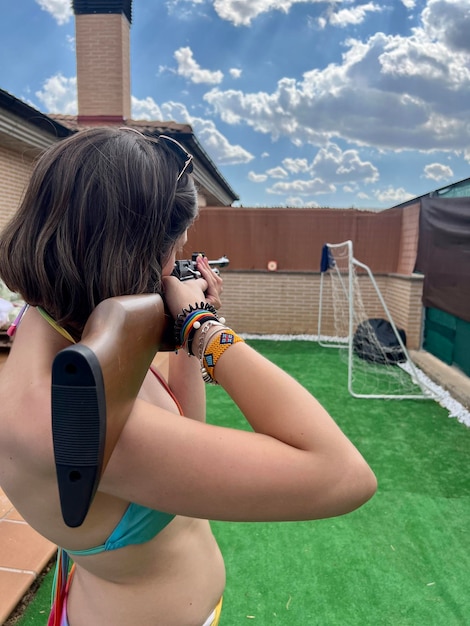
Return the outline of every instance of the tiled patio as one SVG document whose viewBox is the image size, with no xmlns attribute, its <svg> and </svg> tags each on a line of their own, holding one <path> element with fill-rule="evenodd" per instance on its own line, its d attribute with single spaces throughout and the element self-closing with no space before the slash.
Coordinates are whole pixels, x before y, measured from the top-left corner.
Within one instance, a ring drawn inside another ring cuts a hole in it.
<svg viewBox="0 0 470 626">
<path fill-rule="evenodd" d="M 38 576 L 43 570 L 55 553 L 56 547 L 37 533 L 25 522 L 12 505 L 0 487 L 0 624 L 4 623 Z M 9 352 L 0 350 L 0 367 L 2 366 Z"/>
<path fill-rule="evenodd" d="M 37 533 L 25 522 L 12 505 L 0 487 L 0 624 L 3 624 L 28 590 L 37 577 L 43 570 L 55 553 L 56 547 Z M 3 364 L 7 355 L 7 351 L 0 351 L 0 368 Z"/>
<path fill-rule="evenodd" d="M 20 516 L 0 488 L 0 625 L 4 622 L 15 608 L 29 588 L 48 563 L 55 552 L 56 546 L 36 533 Z"/>
</svg>

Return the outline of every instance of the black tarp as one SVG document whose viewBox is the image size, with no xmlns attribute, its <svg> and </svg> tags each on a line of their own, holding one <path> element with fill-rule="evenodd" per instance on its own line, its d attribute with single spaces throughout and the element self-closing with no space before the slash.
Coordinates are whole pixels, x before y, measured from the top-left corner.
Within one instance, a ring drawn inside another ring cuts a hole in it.
<svg viewBox="0 0 470 626">
<path fill-rule="evenodd" d="M 423 306 L 439 309 L 466 321 L 470 322 L 470 198 L 450 198 L 426 197 L 421 200 L 419 240 L 416 267 L 416 271 L 424 274 L 423 297 Z"/>
<path fill-rule="evenodd" d="M 353 339 L 353 347 L 354 351 L 360 358 L 374 363 L 385 364 L 394 364 L 406 361 L 406 356 L 390 322 L 381 318 L 374 318 L 363 321 L 359 324 L 355 332 Z M 404 346 L 406 347 L 406 332 L 402 329 L 396 329 Z"/>
</svg>

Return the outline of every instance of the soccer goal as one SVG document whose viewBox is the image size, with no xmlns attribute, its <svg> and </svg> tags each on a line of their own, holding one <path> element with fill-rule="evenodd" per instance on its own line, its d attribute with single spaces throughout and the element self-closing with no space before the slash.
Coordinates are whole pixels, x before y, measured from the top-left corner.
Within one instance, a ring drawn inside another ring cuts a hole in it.
<svg viewBox="0 0 470 626">
<path fill-rule="evenodd" d="M 401 329 L 397 328 L 377 282 L 369 267 L 354 258 L 352 241 L 336 244 L 325 244 L 322 251 L 318 322 L 318 343 L 325 347 L 338 348 L 341 356 L 347 363 L 349 393 L 356 398 L 411 399 L 435 399 L 435 392 L 426 384 L 425 378 L 412 361 L 406 347 L 406 333 Z"/>
</svg>

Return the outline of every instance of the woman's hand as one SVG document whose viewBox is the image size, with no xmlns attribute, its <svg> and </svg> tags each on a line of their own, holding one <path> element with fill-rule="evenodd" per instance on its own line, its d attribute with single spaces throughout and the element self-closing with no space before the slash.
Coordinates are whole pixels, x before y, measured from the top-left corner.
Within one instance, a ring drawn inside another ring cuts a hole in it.
<svg viewBox="0 0 470 626">
<path fill-rule="evenodd" d="M 173 276 L 163 276 L 162 280 L 164 291 L 164 300 L 169 311 L 174 319 L 181 313 L 183 309 L 188 307 L 189 305 L 206 301 L 205 291 L 208 287 L 206 280 L 202 278 L 182 281 Z"/>
<path fill-rule="evenodd" d="M 176 318 L 183 308 L 187 308 L 191 304 L 198 302 L 207 302 L 217 309 L 221 307 L 221 301 L 220 296 L 223 290 L 223 281 L 220 275 L 216 274 L 209 265 L 207 258 L 200 256 L 197 260 L 197 269 L 201 274 L 201 278 L 182 281 L 175 277 L 171 276 L 164 276 L 162 279 L 164 290 L 164 299 L 169 310 L 174 319 Z"/>
<path fill-rule="evenodd" d="M 205 291 L 205 297 L 206 301 L 217 309 L 221 308 L 221 299 L 220 297 L 223 291 L 223 281 L 219 274 L 214 271 L 210 266 L 207 257 L 200 255 L 197 259 L 197 268 L 201 275 L 206 280 L 207 288 Z"/>
</svg>

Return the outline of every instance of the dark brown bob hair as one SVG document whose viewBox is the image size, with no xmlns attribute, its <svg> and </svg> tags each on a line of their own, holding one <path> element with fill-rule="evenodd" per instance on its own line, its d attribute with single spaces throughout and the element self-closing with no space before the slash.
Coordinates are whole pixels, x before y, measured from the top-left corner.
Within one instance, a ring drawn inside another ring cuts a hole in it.
<svg viewBox="0 0 470 626">
<path fill-rule="evenodd" d="M 19 210 L 0 235 L 0 274 L 9 289 L 19 294 L 30 305 L 43 307 L 59 324 L 81 331 L 91 312 L 101 300 L 114 296 L 161 292 L 161 273 L 178 239 L 193 222 L 197 214 L 197 197 L 193 179 L 185 173 L 178 179 L 184 164 L 168 142 L 125 129 L 107 127 L 82 131 L 55 144 L 40 157 L 34 169 Z"/>
</svg>

